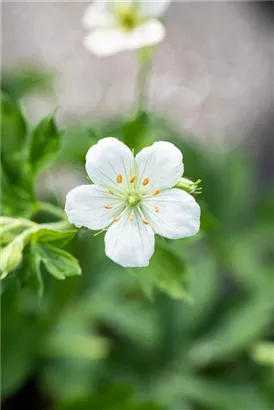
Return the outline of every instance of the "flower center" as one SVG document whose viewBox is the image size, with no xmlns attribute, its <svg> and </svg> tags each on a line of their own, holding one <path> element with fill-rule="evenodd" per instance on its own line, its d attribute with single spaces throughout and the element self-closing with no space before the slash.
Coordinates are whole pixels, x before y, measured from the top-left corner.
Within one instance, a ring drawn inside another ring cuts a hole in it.
<svg viewBox="0 0 274 410">
<path fill-rule="evenodd" d="M 127 200 L 130 206 L 135 206 L 139 201 L 139 197 L 137 195 L 133 194 L 129 194 L 127 198 Z"/>
<path fill-rule="evenodd" d="M 117 2 L 113 5 L 113 9 L 114 15 L 115 15 L 119 26 L 126 31 L 130 31 L 137 27 L 142 21 L 143 20 L 139 14 L 138 9 L 138 5 L 135 3 L 133 3 L 130 8 L 128 5 L 126 6 L 120 2 L 121 3 Z"/>
</svg>

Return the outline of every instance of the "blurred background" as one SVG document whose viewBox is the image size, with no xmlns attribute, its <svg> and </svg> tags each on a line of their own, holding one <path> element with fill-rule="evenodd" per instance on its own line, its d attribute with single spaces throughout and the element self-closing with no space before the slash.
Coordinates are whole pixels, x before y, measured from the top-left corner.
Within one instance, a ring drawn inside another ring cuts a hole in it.
<svg viewBox="0 0 274 410">
<path fill-rule="evenodd" d="M 141 272 L 127 272 L 104 257 L 103 236 L 94 238 L 90 232 L 82 231 L 69 247 L 79 260 L 83 271 L 82 277 L 61 282 L 45 277 L 45 294 L 40 303 L 27 289 L 15 290 L 12 284 L 2 291 L 2 402 L 4 410 L 12 410 L 26 405 L 30 410 L 116 410 L 156 409 L 187 410 L 272 410 L 274 406 L 274 301 L 274 250 L 273 246 L 274 214 L 273 188 L 274 176 L 274 89 L 273 72 L 274 30 L 272 2 L 172 2 L 165 17 L 167 37 L 159 46 L 153 60 L 148 93 L 148 110 L 138 120 L 128 121 L 135 93 L 134 89 L 138 66 L 133 52 L 128 52 L 101 59 L 88 53 L 81 44 L 85 33 L 81 21 L 87 2 L 28 2 L 2 3 L 2 90 L 21 105 L 31 128 L 44 116 L 56 110 L 58 125 L 65 129 L 64 142 L 58 162 L 40 175 L 36 189 L 38 197 L 63 206 L 65 196 L 70 189 L 86 181 L 83 164 L 87 148 L 101 137 L 110 135 L 125 139 L 132 146 L 148 145 L 153 140 L 171 140 L 183 151 L 186 177 L 202 180 L 203 193 L 197 198 L 202 208 L 202 230 L 198 239 L 173 241 L 165 246 L 180 254 L 180 260 L 174 260 L 160 242 L 151 267 Z M 169 275 L 174 278 L 174 289 L 165 294 L 158 289 L 151 300 L 140 289 L 141 275 Z M 192 299 L 178 300 L 175 288 L 178 272 L 186 278 L 186 288 Z"/>
</svg>

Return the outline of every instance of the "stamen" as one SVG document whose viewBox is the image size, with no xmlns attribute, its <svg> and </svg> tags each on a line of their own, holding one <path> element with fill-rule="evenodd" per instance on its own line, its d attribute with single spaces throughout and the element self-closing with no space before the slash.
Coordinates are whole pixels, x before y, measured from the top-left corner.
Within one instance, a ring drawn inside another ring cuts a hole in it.
<svg viewBox="0 0 274 410">
<path fill-rule="evenodd" d="M 115 217 L 114 220 L 114 222 L 118 222 L 120 219 L 120 217 Z"/>
<path fill-rule="evenodd" d="M 114 193 L 110 188 L 108 191 L 109 194 L 114 195 Z"/>
<path fill-rule="evenodd" d="M 158 189 L 154 191 L 153 196 L 155 196 L 159 194 L 160 192 L 160 190 Z"/>
<path fill-rule="evenodd" d="M 146 225 L 150 224 L 149 223 L 143 216 L 142 221 L 145 225 Z"/>
<path fill-rule="evenodd" d="M 107 209 L 111 209 L 114 207 L 110 205 L 105 205 L 104 208 Z"/>
<path fill-rule="evenodd" d="M 149 179 L 147 178 L 145 178 L 142 183 L 145 187 L 149 182 Z"/>
<path fill-rule="evenodd" d="M 154 210 L 156 213 L 159 212 L 159 207 L 155 206 L 154 205 Z"/>
<path fill-rule="evenodd" d="M 134 218 L 134 214 L 132 212 L 128 219 L 131 223 L 132 222 Z"/>
<path fill-rule="evenodd" d="M 136 179 L 136 175 L 135 175 L 130 179 L 130 183 L 134 183 L 134 182 Z"/>
<path fill-rule="evenodd" d="M 123 179 L 122 175 L 120 174 L 118 174 L 116 179 L 117 181 L 117 183 L 122 183 Z"/>
</svg>

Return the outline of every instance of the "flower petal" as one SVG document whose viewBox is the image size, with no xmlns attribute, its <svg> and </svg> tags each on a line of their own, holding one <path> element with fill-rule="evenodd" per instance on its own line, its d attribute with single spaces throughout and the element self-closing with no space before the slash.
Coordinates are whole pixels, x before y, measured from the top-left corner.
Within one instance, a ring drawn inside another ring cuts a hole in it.
<svg viewBox="0 0 274 410">
<path fill-rule="evenodd" d="M 130 216 L 132 211 L 128 209 L 124 213 L 119 221 L 114 223 L 108 230 L 105 236 L 105 247 L 106 255 L 115 262 L 124 267 L 143 267 L 148 266 L 151 257 L 154 251 L 155 240 L 153 231 L 150 226 L 143 223 L 139 212 L 135 210 L 133 216 L 133 220 L 130 220 Z"/>
<path fill-rule="evenodd" d="M 109 1 L 97 0 L 88 6 L 84 13 L 82 22 L 84 27 L 88 29 L 107 27 L 113 26 L 115 23 L 115 19 L 110 9 L 109 5 Z"/>
<path fill-rule="evenodd" d="M 90 148 L 86 156 L 86 169 L 89 177 L 95 184 L 103 186 L 112 190 L 116 193 L 122 193 L 127 188 L 134 169 L 134 158 L 130 149 L 123 143 L 115 138 L 107 137 L 109 138 L 104 138 Z"/>
<path fill-rule="evenodd" d="M 140 1 L 139 2 L 139 9 L 141 14 L 145 16 L 152 17 L 159 17 L 163 15 L 165 13 L 171 2 L 171 0 L 164 0 L 156 1 L 142 0 Z"/>
<path fill-rule="evenodd" d="M 137 154 L 136 161 L 138 172 L 138 180 L 137 184 L 141 193 L 145 193 L 152 192 L 166 188 L 171 188 L 178 182 L 183 173 L 183 169 L 182 154 L 180 150 L 171 143 L 163 141 L 154 143 L 151 147 L 145 148 Z"/>
<path fill-rule="evenodd" d="M 79 228 L 83 226 L 93 230 L 102 229 L 108 226 L 113 222 L 114 218 L 119 216 L 125 206 L 121 199 L 94 185 L 84 185 L 75 188 L 69 192 L 66 199 L 65 212 L 67 213 L 68 219 L 74 225 Z"/>
<path fill-rule="evenodd" d="M 127 40 L 127 49 L 137 49 L 146 46 L 154 45 L 160 43 L 164 39 L 165 35 L 165 29 L 162 23 L 156 20 L 149 20 L 134 29 L 131 33 Z"/>
<path fill-rule="evenodd" d="M 86 49 L 99 57 L 108 56 L 112 55 L 127 49 L 128 39 L 128 35 L 129 34 L 118 28 L 99 28 L 88 34 L 84 39 L 83 43 Z"/>
<path fill-rule="evenodd" d="M 165 35 L 165 28 L 158 20 L 151 20 L 142 24 L 131 31 L 125 31 L 119 28 L 99 28 L 88 34 L 84 39 L 83 43 L 87 50 L 98 56 L 109 56 L 123 51 L 141 48 L 147 46 L 154 45 L 162 41 Z"/>
<path fill-rule="evenodd" d="M 199 231 L 200 223 L 200 207 L 192 196 L 184 191 L 174 188 L 176 189 L 168 189 L 162 192 L 158 195 L 145 200 L 142 203 L 142 209 L 145 217 L 149 222 L 150 225 L 158 235 L 171 239 L 177 239 L 194 235 Z"/>
</svg>

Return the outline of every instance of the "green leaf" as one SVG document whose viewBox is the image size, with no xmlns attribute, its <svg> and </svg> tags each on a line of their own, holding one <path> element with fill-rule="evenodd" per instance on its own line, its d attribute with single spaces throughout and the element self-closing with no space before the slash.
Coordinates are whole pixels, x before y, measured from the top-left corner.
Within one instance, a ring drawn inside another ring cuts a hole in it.
<svg viewBox="0 0 274 410">
<path fill-rule="evenodd" d="M 13 288 L 8 288 L 2 296 L 1 301 L 1 394 L 2 400 L 16 393 L 24 384 L 31 375 L 35 367 L 41 344 L 45 339 L 46 328 L 40 319 L 37 307 L 31 314 L 26 312 L 26 305 L 29 301 L 29 296 L 17 291 Z"/>
<path fill-rule="evenodd" d="M 272 366 L 274 369 L 274 343 L 268 342 L 261 342 L 263 343 L 259 343 L 253 348 L 252 355 L 255 361 L 262 364 Z"/>
<path fill-rule="evenodd" d="M 54 246 L 57 246 L 62 247 L 74 237 L 77 231 L 75 230 L 71 230 L 63 231 L 51 229 L 43 227 L 36 231 L 34 235 L 33 234 L 33 239 L 42 244 L 42 243 L 46 243 L 50 242 L 54 244 Z"/>
<path fill-rule="evenodd" d="M 131 387 L 124 385 L 111 385 L 104 389 L 100 389 L 92 395 L 82 398 L 71 401 L 63 404 L 56 409 L 61 410 L 89 410 L 93 409 L 108 410 L 154 410 L 159 410 L 163 408 L 150 401 L 146 402 L 140 401 L 135 398 L 134 392 Z"/>
<path fill-rule="evenodd" d="M 0 170 L 1 190 L 1 214 L 8 216 L 15 216 L 30 217 L 32 210 L 34 200 L 33 189 L 32 185 L 29 180 L 25 176 L 19 164 L 13 162 L 12 164 L 6 162 L 5 159 L 1 158 Z"/>
<path fill-rule="evenodd" d="M 31 141 L 31 145 L 30 149 L 29 158 L 33 172 L 36 173 L 44 167 L 50 164 L 55 158 L 60 148 L 60 139 L 62 134 L 57 127 L 53 116 L 48 116 L 42 120 L 32 132 Z"/>
<path fill-rule="evenodd" d="M 22 260 L 23 256 L 23 251 L 24 247 L 29 239 L 31 230 L 27 230 L 15 237 L 15 239 L 5 247 L 1 249 L 1 254 L 0 252 L 1 260 L 1 279 L 4 279 L 9 273 L 17 268 Z"/>
<path fill-rule="evenodd" d="M 17 279 L 22 287 L 28 286 L 33 292 L 36 295 L 40 298 L 43 296 L 44 288 L 44 284 L 41 272 L 41 260 L 39 255 L 35 251 L 32 245 L 25 247 L 23 255 L 22 265 L 17 274 Z"/>
<path fill-rule="evenodd" d="M 35 253 L 36 251 L 47 270 L 51 275 L 58 279 L 63 280 L 68 276 L 81 275 L 81 269 L 77 259 L 75 258 L 69 253 L 63 250 L 50 245 L 35 244 L 33 248 Z"/>
<path fill-rule="evenodd" d="M 26 141 L 27 133 L 27 129 L 25 121 L 18 105 L 8 96 L 2 93 L 1 94 L 1 135 L 2 139 L 1 146 L 1 156 L 5 156 L 7 162 L 10 163 L 19 162 L 22 157 L 22 149 Z"/>
<path fill-rule="evenodd" d="M 264 333 L 271 321 L 271 313 L 273 309 L 273 303 L 270 289 L 269 294 L 265 291 L 263 295 L 259 294 L 257 295 L 230 308 L 222 318 L 222 322 L 207 334 L 205 338 L 192 346 L 191 351 L 189 355 L 193 361 L 201 365 L 216 361 L 220 361 L 240 352 L 247 346 L 253 346 L 259 336 Z"/>
<path fill-rule="evenodd" d="M 2 217 L 0 217 L 0 241 L 2 245 L 6 245 L 11 242 L 15 239 L 15 237 L 32 224 L 32 222 L 28 220 L 20 218 Z"/>
<path fill-rule="evenodd" d="M 122 135 L 124 143 L 130 147 L 136 149 L 134 150 L 139 150 L 143 148 L 150 143 L 154 142 L 151 137 L 150 126 L 150 119 L 149 115 L 145 112 L 140 112 L 134 119 L 130 121 L 125 123 L 122 128 Z"/>
<path fill-rule="evenodd" d="M 22 68 L 2 73 L 2 79 L 1 86 L 2 90 L 6 93 L 12 98 L 17 100 L 17 99 L 21 98 L 27 94 L 37 90 L 42 91 L 51 91 L 52 74 L 41 69 L 37 67 L 28 67 L 22 69 Z"/>
<path fill-rule="evenodd" d="M 151 286 L 154 286 L 170 295 L 173 299 L 188 299 L 190 298 L 186 290 L 186 266 L 184 261 L 181 256 L 176 253 L 166 241 L 164 246 L 159 243 L 158 248 L 148 267 L 139 269 L 137 268 L 129 269 L 129 271 L 135 275 L 142 284 L 141 287 L 145 289 L 145 293 L 151 298 L 152 294 Z"/>
</svg>

